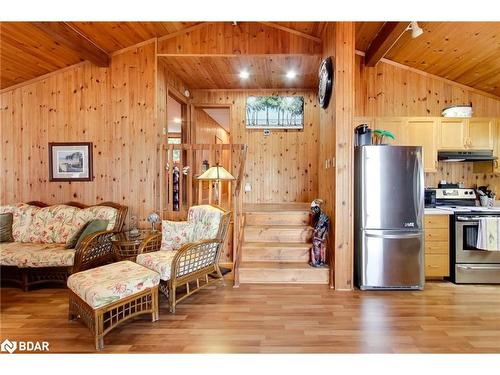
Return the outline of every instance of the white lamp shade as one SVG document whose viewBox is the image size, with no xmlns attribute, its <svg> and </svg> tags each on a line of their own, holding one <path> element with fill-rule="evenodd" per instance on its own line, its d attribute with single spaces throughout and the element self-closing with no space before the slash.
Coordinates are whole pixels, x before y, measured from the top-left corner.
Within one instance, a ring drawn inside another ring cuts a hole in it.
<svg viewBox="0 0 500 375">
<path fill-rule="evenodd" d="M 213 166 L 215 167 L 211 167 L 201 175 L 197 178 L 200 180 L 213 180 L 217 181 L 228 180 L 235 180 L 235 177 L 230 174 L 224 167 L 220 166 Z"/>
</svg>

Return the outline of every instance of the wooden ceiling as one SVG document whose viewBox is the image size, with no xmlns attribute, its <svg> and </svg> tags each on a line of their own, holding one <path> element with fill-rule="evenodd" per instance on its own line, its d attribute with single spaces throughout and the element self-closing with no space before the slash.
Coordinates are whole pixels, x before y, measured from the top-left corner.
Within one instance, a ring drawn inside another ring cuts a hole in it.
<svg viewBox="0 0 500 375">
<path fill-rule="evenodd" d="M 483 91 L 500 96 L 500 22 L 419 22 L 419 26 L 425 31 L 420 37 L 413 39 L 410 32 L 405 32 L 386 54 L 385 58 Z M 366 51 L 369 47 L 371 42 L 383 26 L 384 22 L 358 22 L 356 29 L 356 49 Z"/>
<path fill-rule="evenodd" d="M 316 88 L 318 83 L 317 72 L 321 57 L 314 55 L 289 56 L 285 55 L 251 56 L 200 56 L 160 57 L 163 63 L 183 80 L 187 86 L 193 89 L 233 89 L 244 88 L 253 89 L 276 88 Z M 248 79 L 243 80 L 239 77 L 239 73 L 244 70 L 248 71 L 250 75 Z M 286 74 L 290 69 L 298 74 L 294 79 L 287 79 Z"/>
<path fill-rule="evenodd" d="M 155 37 L 166 39 L 164 62 L 193 88 L 276 88 L 292 86 L 298 88 L 315 88 L 317 84 L 316 70 L 321 50 L 324 22 L 263 22 L 239 23 L 230 43 L 226 34 L 231 27 L 228 21 L 223 28 L 198 22 L 39 22 L 1 22 L 0 27 L 0 88 L 9 87 L 82 61 L 88 60 L 99 66 L 105 66 L 111 53 Z M 433 74 L 500 96 L 500 23 L 450 22 L 419 22 L 425 33 L 414 40 L 408 31 L 385 53 L 385 58 Z M 356 22 L 356 49 L 366 51 L 386 22 Z M 210 39 L 203 43 L 197 42 L 199 53 L 195 53 L 183 45 L 193 34 Z M 293 82 L 283 79 L 284 69 L 295 68 L 299 75 Z M 224 48 L 233 46 L 229 53 L 221 53 L 218 42 L 220 30 L 224 31 Z M 244 67 L 252 73 L 250 79 L 242 84 L 237 74 Z M 213 45 L 217 51 L 209 53 L 200 50 Z M 249 40 L 242 42 L 242 35 Z"/>
</svg>

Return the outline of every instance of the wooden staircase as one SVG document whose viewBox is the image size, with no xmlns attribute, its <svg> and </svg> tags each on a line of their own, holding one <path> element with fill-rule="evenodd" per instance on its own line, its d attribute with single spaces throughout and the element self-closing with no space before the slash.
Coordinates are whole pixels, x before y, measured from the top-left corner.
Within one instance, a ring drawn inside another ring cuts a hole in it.
<svg viewBox="0 0 500 375">
<path fill-rule="evenodd" d="M 313 230 L 309 225 L 309 203 L 288 203 L 286 204 L 253 204 L 244 206 L 245 220 L 243 243 L 241 251 L 241 263 L 239 269 L 239 283 L 303 283 L 328 284 L 329 273 L 328 268 L 314 268 L 309 266 L 311 242 Z"/>
</svg>

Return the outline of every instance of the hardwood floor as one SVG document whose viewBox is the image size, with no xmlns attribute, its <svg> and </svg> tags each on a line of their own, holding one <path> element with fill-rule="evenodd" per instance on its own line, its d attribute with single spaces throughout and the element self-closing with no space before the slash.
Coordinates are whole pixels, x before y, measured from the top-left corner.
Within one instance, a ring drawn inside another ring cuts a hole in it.
<svg viewBox="0 0 500 375">
<path fill-rule="evenodd" d="M 424 292 L 334 292 L 324 285 L 242 285 L 237 289 L 227 286 L 218 285 L 201 291 L 179 304 L 175 316 L 168 313 L 166 299 L 161 298 L 160 320 L 154 323 L 140 319 L 125 324 L 106 335 L 104 352 L 199 353 L 215 352 L 220 353 L 238 352 L 273 353 L 308 353 L 312 352 L 331 353 L 500 353 L 500 286 L 459 286 L 442 282 L 428 282 Z M 49 340 L 51 352 L 94 352 L 93 340 L 89 331 L 81 322 L 67 321 L 67 289 L 43 289 L 26 292 L 4 287 L 1 291 L 0 321 L 1 325 L 1 340 Z"/>
</svg>

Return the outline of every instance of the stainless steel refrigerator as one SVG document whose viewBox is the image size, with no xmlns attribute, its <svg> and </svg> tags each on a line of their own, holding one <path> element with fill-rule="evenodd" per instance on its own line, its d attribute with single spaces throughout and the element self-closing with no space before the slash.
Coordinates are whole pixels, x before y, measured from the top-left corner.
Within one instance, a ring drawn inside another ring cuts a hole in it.
<svg viewBox="0 0 500 375">
<path fill-rule="evenodd" d="M 379 289 L 424 289 L 424 245 L 423 223 L 424 201 L 424 177 L 421 147 L 403 146 L 370 145 L 355 147 L 355 265 L 357 286 L 362 290 Z"/>
</svg>

